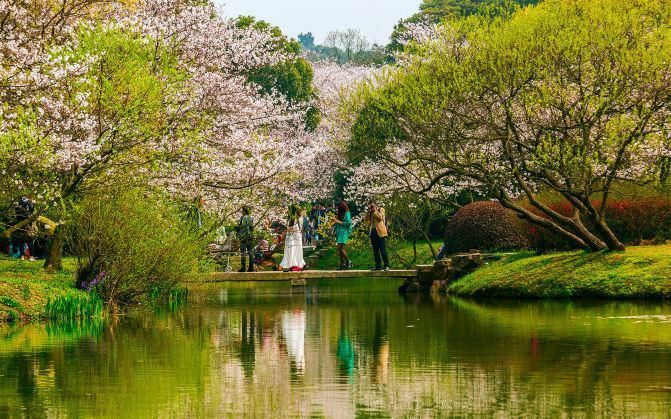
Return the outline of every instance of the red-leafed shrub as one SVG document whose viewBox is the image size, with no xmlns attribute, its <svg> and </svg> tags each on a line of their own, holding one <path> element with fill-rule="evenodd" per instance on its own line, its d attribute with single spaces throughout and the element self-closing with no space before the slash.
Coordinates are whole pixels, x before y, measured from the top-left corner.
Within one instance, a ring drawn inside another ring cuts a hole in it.
<svg viewBox="0 0 671 419">
<path fill-rule="evenodd" d="M 577 245 L 568 239 L 538 225 L 527 223 L 528 230 L 532 248 L 542 252 L 557 250 L 569 250 L 577 248 Z M 547 207 L 560 214 L 567 216 L 571 215 L 572 211 L 572 206 L 567 202 L 560 203 L 554 202 L 552 203 L 545 203 Z M 534 207 L 527 208 L 537 215 L 548 218 L 539 210 Z"/>
<path fill-rule="evenodd" d="M 628 198 L 611 200 L 607 203 L 605 214 L 608 224 L 618 238 L 626 244 L 639 244 L 643 241 L 663 241 L 671 238 L 671 199 L 665 198 L 646 197 L 633 199 Z M 575 248 L 574 244 L 562 237 L 541 227 L 529 225 L 530 236 L 533 248 L 541 251 L 570 249 Z M 567 203 L 547 203 L 548 207 L 563 215 L 571 215 L 572 207 Z M 597 209 L 601 204 L 596 200 L 593 204 Z M 543 215 L 533 207 L 531 210 L 538 215 Z M 589 228 L 591 223 L 585 218 L 584 223 Z"/>
<path fill-rule="evenodd" d="M 496 202 L 476 202 L 460 209 L 451 219 L 448 224 L 445 237 L 445 243 L 448 253 L 464 252 L 474 249 L 485 251 L 523 249 L 531 247 L 527 231 L 529 227 L 511 211 L 506 209 Z"/>
<path fill-rule="evenodd" d="M 606 208 L 606 219 L 611 228 L 621 241 L 630 244 L 638 244 L 642 241 L 671 239 L 671 199 L 663 198 L 641 198 L 639 199 L 621 199 L 608 202 Z"/>
</svg>

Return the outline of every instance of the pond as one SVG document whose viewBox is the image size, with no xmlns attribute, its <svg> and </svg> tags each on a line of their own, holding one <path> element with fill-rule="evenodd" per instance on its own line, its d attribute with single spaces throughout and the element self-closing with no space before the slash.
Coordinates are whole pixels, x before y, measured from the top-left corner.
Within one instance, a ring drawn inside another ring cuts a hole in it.
<svg viewBox="0 0 671 419">
<path fill-rule="evenodd" d="M 614 416 L 667 415 L 671 407 L 671 306 L 664 303 L 620 302 L 473 301 L 441 296 L 398 295 L 393 284 L 376 281 L 336 288 L 324 286 L 293 294 L 286 285 L 222 286 L 193 290 L 186 306 L 130 316 L 115 320 L 69 325 L 35 325 L 0 328 L 0 416 L 52 417 L 75 416 L 141 417 L 302 416 L 348 417 L 361 416 L 424 416 L 474 414 Z"/>
</svg>

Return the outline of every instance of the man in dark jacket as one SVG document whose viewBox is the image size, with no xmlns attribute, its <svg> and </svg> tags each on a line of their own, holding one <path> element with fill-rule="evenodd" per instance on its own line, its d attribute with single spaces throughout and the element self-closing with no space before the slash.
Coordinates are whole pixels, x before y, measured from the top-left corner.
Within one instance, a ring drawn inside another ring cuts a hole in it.
<svg viewBox="0 0 671 419">
<path fill-rule="evenodd" d="M 243 206 L 241 210 L 241 216 L 236 231 L 240 241 L 241 265 L 239 272 L 254 272 L 254 259 L 253 250 L 254 246 L 253 241 L 253 228 L 254 224 L 253 219 L 250 214 L 250 210 L 247 206 Z M 246 263 L 247 256 L 249 260 L 248 266 Z"/>
</svg>

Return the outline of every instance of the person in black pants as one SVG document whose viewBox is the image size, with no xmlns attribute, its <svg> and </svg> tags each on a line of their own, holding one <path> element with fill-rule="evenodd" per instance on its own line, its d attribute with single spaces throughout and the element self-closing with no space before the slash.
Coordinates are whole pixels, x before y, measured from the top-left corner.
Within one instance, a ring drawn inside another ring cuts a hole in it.
<svg viewBox="0 0 671 419">
<path fill-rule="evenodd" d="M 386 218 L 385 209 L 374 202 L 370 202 L 367 220 L 370 225 L 370 237 L 374 255 L 375 263 L 375 270 L 389 270 L 389 261 L 386 249 L 386 240 L 388 236 L 388 232 Z"/>
<path fill-rule="evenodd" d="M 240 241 L 241 265 L 239 272 L 254 272 L 254 257 L 253 252 L 254 248 L 253 239 L 253 232 L 254 222 L 251 216 L 249 207 L 243 206 L 241 209 L 241 216 L 236 231 Z M 247 256 L 250 259 L 247 267 L 246 260 Z"/>
</svg>

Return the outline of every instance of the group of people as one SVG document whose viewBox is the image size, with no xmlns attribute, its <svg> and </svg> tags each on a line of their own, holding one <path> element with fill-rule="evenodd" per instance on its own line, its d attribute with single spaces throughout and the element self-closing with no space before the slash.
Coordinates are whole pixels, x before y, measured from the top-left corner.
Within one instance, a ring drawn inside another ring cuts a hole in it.
<svg viewBox="0 0 671 419">
<path fill-rule="evenodd" d="M 305 211 L 292 204 L 289 211 L 284 237 L 285 244 L 283 258 L 279 266 L 284 271 L 301 271 L 305 269 L 306 265 L 303 254 L 303 245 L 312 245 L 319 237 L 319 228 L 326 217 L 326 208 L 322 205 L 313 207 L 309 217 Z M 389 260 L 386 248 L 386 241 L 388 234 L 386 215 L 383 207 L 372 201 L 368 206 L 364 221 L 367 226 L 375 261 L 375 270 L 389 270 Z M 346 248 L 353 230 L 352 216 L 349 205 L 343 200 L 338 203 L 334 220 L 334 232 L 337 250 L 340 260 L 339 270 L 353 269 L 353 264 L 347 253 Z M 241 262 L 240 272 L 254 272 L 254 245 L 253 234 L 254 222 L 248 207 L 243 207 L 236 231 L 240 242 Z"/>
<path fill-rule="evenodd" d="M 7 233 L 8 237 L 0 239 L 2 251 L 11 257 L 24 260 L 34 260 L 45 256 L 48 237 L 52 235 L 56 226 L 54 222 L 43 216 L 36 216 L 35 211 L 35 202 L 27 197 L 21 197 L 16 203 L 0 216 L 2 227 L 10 230 Z"/>
<path fill-rule="evenodd" d="M 389 260 L 386 248 L 386 242 L 388 235 L 387 221 L 385 209 L 374 201 L 370 201 L 364 220 L 365 225 L 368 230 L 368 235 L 370 239 L 375 262 L 375 271 L 385 270 L 389 271 Z M 340 270 L 352 269 L 353 265 L 346 252 L 346 246 L 349 240 L 352 229 L 352 219 L 351 212 L 347 203 L 343 200 L 338 205 L 337 215 L 335 221 L 336 244 L 338 253 L 340 258 Z"/>
</svg>

